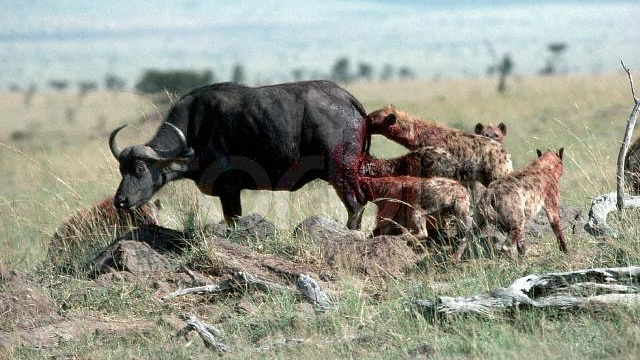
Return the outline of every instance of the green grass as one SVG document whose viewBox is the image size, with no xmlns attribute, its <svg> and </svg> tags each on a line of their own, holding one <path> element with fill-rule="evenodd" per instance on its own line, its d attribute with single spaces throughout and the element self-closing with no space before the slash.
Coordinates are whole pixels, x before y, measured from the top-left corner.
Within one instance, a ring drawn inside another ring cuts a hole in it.
<svg viewBox="0 0 640 360">
<path fill-rule="evenodd" d="M 414 347 L 428 343 L 437 358 L 539 358 L 564 359 L 637 358 L 640 342 L 639 310 L 620 308 L 566 312 L 543 310 L 523 311 L 490 319 L 470 316 L 429 323 L 406 304 L 414 300 L 441 296 L 468 296 L 510 284 L 516 278 L 533 273 L 640 264 L 639 215 L 630 211 L 622 218 L 613 215 L 611 223 L 622 232 L 619 239 L 605 243 L 566 234 L 571 256 L 559 253 L 555 239 L 548 236 L 529 244 L 528 256 L 516 262 L 502 258 L 470 260 L 459 266 L 429 256 L 405 277 L 382 280 L 366 279 L 344 269 L 332 287 L 338 308 L 325 314 L 315 314 L 311 306 L 286 293 L 266 294 L 251 292 L 228 296 L 207 297 L 193 296 L 166 303 L 158 300 L 167 291 L 153 281 L 113 281 L 107 285 L 90 280 L 79 271 L 73 276 L 60 276 L 44 260 L 50 236 L 64 219 L 114 192 L 120 176 L 106 144 L 110 129 L 121 123 L 140 124 L 140 132 L 125 131 L 121 143 L 134 143 L 146 140 L 158 122 L 139 123 L 139 118 L 157 119 L 164 110 L 149 100 L 130 93 L 116 94 L 97 92 L 79 101 L 76 94 L 37 94 L 28 108 L 19 94 L 1 94 L 0 125 L 6 130 L 0 137 L 0 269 L 24 269 L 46 279 L 46 295 L 62 313 L 77 312 L 124 320 L 138 318 L 153 321 L 157 328 L 128 336 L 104 333 L 88 333 L 53 350 L 17 349 L 13 356 L 18 359 L 76 355 L 80 358 L 108 359 L 129 358 L 203 359 L 212 356 L 194 333 L 188 340 L 170 338 L 176 331 L 163 321 L 163 316 L 191 312 L 224 331 L 224 339 L 234 349 L 229 358 L 335 359 L 340 358 L 393 359 L 405 357 Z M 496 94 L 493 80 L 461 80 L 372 84 L 356 84 L 349 87 L 370 112 L 391 102 L 403 110 L 470 131 L 477 122 L 504 122 L 510 127 L 505 143 L 517 168 L 535 158 L 535 149 L 565 147 L 565 172 L 561 180 L 561 203 L 587 208 L 592 197 L 615 189 L 615 160 L 632 103 L 625 74 L 595 76 L 585 75 L 515 79 L 506 95 Z M 235 239 L 259 251 L 311 263 L 320 251 L 307 241 L 291 237 L 292 227 L 314 213 L 346 220 L 346 212 L 332 188 L 319 180 L 294 193 L 255 191 L 243 192 L 244 213 L 261 212 L 280 229 L 274 238 L 261 242 L 249 239 Z M 168 185 L 157 194 L 165 208 L 161 223 L 202 238 L 202 225 L 222 219 L 219 200 L 201 195 L 192 183 L 185 181 Z M 212 274 L 218 265 L 215 252 L 199 244 L 175 261 Z M 375 155 L 390 157 L 406 151 L 383 138 L 375 136 L 372 150 Z M 372 229 L 375 206 L 369 205 L 365 213 L 364 231 Z M 238 313 L 235 306 L 242 300 L 252 305 L 252 313 Z M 279 341 L 293 338 L 305 340 L 302 344 L 282 346 Z M 74 119 L 68 119 L 69 108 L 74 109 Z M 18 130 L 27 137 L 12 136 Z"/>
</svg>

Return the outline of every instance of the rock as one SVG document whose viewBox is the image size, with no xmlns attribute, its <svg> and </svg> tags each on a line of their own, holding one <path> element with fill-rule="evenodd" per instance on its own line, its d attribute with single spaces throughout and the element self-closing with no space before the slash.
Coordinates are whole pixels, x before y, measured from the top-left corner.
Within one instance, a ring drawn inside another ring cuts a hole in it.
<svg viewBox="0 0 640 360">
<path fill-rule="evenodd" d="M 207 224 L 205 227 L 204 231 L 207 236 L 208 237 L 212 237 L 227 238 L 228 234 L 230 230 L 227 224 L 224 221 L 220 221 L 222 222 Z"/>
<path fill-rule="evenodd" d="M 149 244 L 143 242 L 128 240 L 120 240 L 111 245 L 101 254 L 96 257 L 92 262 L 94 273 L 99 274 L 110 272 L 113 270 L 120 271 L 127 271 L 133 274 L 141 274 L 171 270 L 173 268 L 169 262 L 164 256 L 153 250 Z"/>
<path fill-rule="evenodd" d="M 584 226 L 588 220 L 586 212 L 577 208 L 561 206 L 560 209 L 560 215 L 561 227 L 565 235 L 575 235 L 579 236 L 585 234 Z M 545 211 L 540 211 L 537 217 L 528 222 L 525 228 L 525 237 L 541 237 L 547 235 L 553 236 L 553 232 L 549 224 L 546 213 Z"/>
<path fill-rule="evenodd" d="M 361 231 L 347 229 L 344 225 L 334 219 L 319 215 L 315 215 L 306 219 L 296 226 L 293 233 L 297 237 L 305 237 L 320 245 L 326 245 L 330 243 L 348 241 L 346 242 L 360 241 L 365 239 L 364 235 Z"/>
<path fill-rule="evenodd" d="M 407 245 L 406 239 L 400 236 L 381 235 L 377 237 L 354 241 L 346 239 L 328 244 L 324 249 L 324 259 L 330 264 L 348 267 L 372 277 L 401 275 L 414 266 L 420 257 Z"/>
<path fill-rule="evenodd" d="M 276 229 L 274 224 L 259 214 L 255 213 L 237 219 L 234 226 L 229 226 L 223 221 L 214 224 L 210 224 L 205 227 L 205 233 L 210 236 L 225 238 L 230 238 L 235 237 L 244 239 L 249 238 L 251 239 L 262 240 L 276 236 Z"/>
<path fill-rule="evenodd" d="M 133 240 L 146 243 L 153 249 L 162 253 L 180 253 L 186 249 L 190 244 L 189 237 L 186 233 L 163 227 L 154 225 L 145 225 L 131 231 L 117 238 L 116 242 L 123 240 Z"/>
<path fill-rule="evenodd" d="M 244 216 L 237 220 L 234 227 L 230 227 L 230 235 L 246 238 L 253 238 L 259 240 L 275 237 L 276 233 L 275 225 L 270 221 L 266 219 L 261 215 L 256 213 L 248 215 Z"/>
</svg>

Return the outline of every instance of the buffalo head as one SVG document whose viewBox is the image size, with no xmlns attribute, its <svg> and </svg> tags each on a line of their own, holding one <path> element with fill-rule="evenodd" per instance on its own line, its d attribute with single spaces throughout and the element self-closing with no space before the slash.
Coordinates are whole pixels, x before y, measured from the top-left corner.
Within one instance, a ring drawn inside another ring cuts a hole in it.
<svg viewBox="0 0 640 360">
<path fill-rule="evenodd" d="M 113 155 L 118 161 L 122 179 L 115 196 L 114 203 L 117 208 L 133 209 L 147 202 L 153 194 L 157 190 L 168 181 L 177 178 L 188 166 L 189 159 L 193 157 L 193 150 L 187 147 L 186 139 L 182 131 L 172 124 L 165 122 L 160 129 L 154 143 L 164 144 L 165 143 L 174 144 L 171 149 L 160 149 L 156 146 L 144 145 L 135 145 L 121 149 L 116 145 L 115 137 L 126 125 L 116 128 L 111 134 L 109 140 L 110 149 Z"/>
</svg>

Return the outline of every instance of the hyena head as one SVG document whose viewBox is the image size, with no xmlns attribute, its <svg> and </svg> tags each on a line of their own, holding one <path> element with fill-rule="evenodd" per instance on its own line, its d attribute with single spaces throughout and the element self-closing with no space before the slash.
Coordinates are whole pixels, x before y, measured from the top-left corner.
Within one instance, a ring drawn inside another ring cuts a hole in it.
<svg viewBox="0 0 640 360">
<path fill-rule="evenodd" d="M 474 133 L 480 135 L 487 137 L 500 143 L 503 143 L 505 137 L 507 133 L 507 126 L 502 122 L 496 126 L 491 123 L 485 124 L 479 123 L 475 126 Z"/>
<path fill-rule="evenodd" d="M 552 150 L 548 150 L 543 153 L 540 150 L 536 149 L 537 154 L 538 158 L 534 163 L 535 167 L 538 168 L 549 169 L 558 179 L 563 173 L 563 156 L 564 148 L 561 148 L 557 153 Z"/>
<path fill-rule="evenodd" d="M 393 103 L 383 108 L 368 114 L 366 118 L 368 131 L 374 134 L 381 134 L 387 136 L 393 135 L 401 132 L 410 131 L 410 121 L 407 113 L 397 110 Z"/>
</svg>

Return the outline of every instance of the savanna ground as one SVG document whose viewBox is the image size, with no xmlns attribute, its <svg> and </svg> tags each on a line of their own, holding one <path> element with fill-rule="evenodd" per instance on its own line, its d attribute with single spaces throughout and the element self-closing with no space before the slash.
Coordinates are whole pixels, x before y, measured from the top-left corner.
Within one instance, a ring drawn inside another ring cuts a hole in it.
<svg viewBox="0 0 640 360">
<path fill-rule="evenodd" d="M 0 271 L 19 270 L 24 278 L 37 279 L 48 306 L 33 310 L 33 316 L 58 315 L 70 312 L 128 324 L 152 324 L 144 330 L 123 334 L 107 330 L 86 332 L 51 349 L 14 348 L 1 355 L 21 359 L 42 357 L 108 359 L 115 358 L 207 358 L 212 355 L 195 336 L 188 347 L 184 339 L 170 339 L 175 330 L 165 319 L 171 315 L 191 312 L 224 331 L 224 340 L 234 349 L 227 358 L 390 358 L 429 356 L 440 358 L 555 358 L 562 359 L 637 358 L 640 351 L 640 323 L 638 310 L 622 308 L 570 312 L 531 310 L 492 319 L 469 317 L 430 322 L 413 313 L 408 301 L 446 296 L 468 296 L 510 284 L 516 278 L 533 273 L 640 264 L 640 251 L 636 214 L 612 222 L 622 233 L 619 239 L 603 243 L 587 235 L 578 237 L 567 234 L 570 256 L 560 253 L 552 235 L 530 242 L 527 256 L 515 262 L 502 257 L 471 259 L 458 266 L 429 255 L 404 276 L 371 279 L 342 268 L 330 286 L 338 308 L 318 316 L 291 294 L 246 293 L 215 298 L 192 295 L 169 303 L 159 300 L 168 291 L 149 281 L 116 280 L 100 285 L 78 270 L 70 275 L 53 270 L 44 259 L 50 237 L 58 225 L 72 214 L 113 193 L 120 179 L 116 162 L 111 155 L 106 142 L 111 129 L 122 123 L 137 124 L 139 131 L 124 131 L 120 143 L 142 142 L 151 136 L 167 105 L 129 92 L 111 93 L 99 91 L 81 97 L 76 93 L 37 93 L 30 100 L 20 93 L 1 94 L 0 122 Z M 347 87 L 371 111 L 393 102 L 398 108 L 471 132 L 476 122 L 505 122 L 510 129 L 505 142 L 517 168 L 535 158 L 535 149 L 565 148 L 565 172 L 561 182 L 561 203 L 586 209 L 592 197 L 615 189 L 615 161 L 632 102 L 626 75 L 579 75 L 513 79 L 506 94 L 495 93 L 495 81 L 487 79 L 354 84 Z M 243 192 L 243 213 L 261 212 L 280 229 L 274 239 L 249 245 L 257 251 L 274 254 L 301 263 L 315 264 L 313 245 L 292 238 L 291 229 L 302 220 L 316 213 L 345 220 L 346 212 L 332 189 L 319 180 L 294 193 Z M 204 224 L 221 220 L 220 201 L 200 195 L 193 183 L 183 181 L 169 184 L 156 195 L 164 204 L 162 226 L 197 233 Z M 405 151 L 384 138 L 374 138 L 372 153 L 388 158 Z M 216 257 L 196 245 L 175 262 Z M 0 331 L 9 332 L 16 329 L 15 314 L 5 313 L 0 321 Z M 291 338 L 306 339 L 303 344 L 263 348 L 259 345 Z M 362 230 L 371 232 L 375 207 L 368 204 Z M 113 240 L 113 234 L 106 233 L 93 251 L 94 255 Z M 431 350 L 425 355 L 416 355 L 410 351 L 426 343 Z M 5 295 L 11 292 L 11 281 L 0 283 Z M 251 311 L 236 311 L 240 301 Z"/>
</svg>

